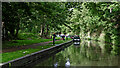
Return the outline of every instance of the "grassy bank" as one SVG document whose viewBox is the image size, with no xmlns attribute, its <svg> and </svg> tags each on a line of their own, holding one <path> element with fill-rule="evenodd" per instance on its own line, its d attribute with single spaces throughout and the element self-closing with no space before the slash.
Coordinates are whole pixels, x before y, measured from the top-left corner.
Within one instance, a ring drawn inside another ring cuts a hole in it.
<svg viewBox="0 0 120 68">
<path fill-rule="evenodd" d="M 44 39 L 39 36 L 39 34 L 27 33 L 19 33 L 18 38 L 17 40 L 11 40 L 7 41 L 9 40 L 5 41 L 2 41 L 2 47 L 3 49 L 6 48 L 16 47 L 25 45 L 29 45 L 37 43 L 45 42 L 52 41 L 52 37 L 51 39 Z M 56 37 L 57 40 L 61 39 L 61 37 Z"/>
<path fill-rule="evenodd" d="M 18 58 L 26 55 L 29 54 L 42 50 L 50 47 L 54 45 L 48 45 L 46 46 L 39 46 L 36 48 L 32 48 L 21 50 L 20 50 L 13 52 L 2 53 L 2 62 L 5 62 Z"/>
<path fill-rule="evenodd" d="M 34 39 L 32 40 L 17 40 L 7 41 L 3 41 L 2 47 L 5 48 L 15 47 L 18 46 L 29 45 L 37 43 L 45 42 L 52 41 L 52 39 Z"/>
<path fill-rule="evenodd" d="M 14 59 L 24 56 L 28 54 L 30 54 L 44 49 L 49 48 L 55 45 L 52 45 L 52 42 L 51 42 L 45 46 L 39 46 L 35 48 L 26 49 L 22 50 L 20 50 L 13 52 L 2 53 L 2 63 L 5 62 L 7 62 Z M 56 41 L 56 44 L 58 44 L 66 42 L 72 39 L 67 39 L 69 40 L 62 41 L 64 40 Z M 1 55 L 1 54 L 0 53 L 0 55 Z"/>
</svg>

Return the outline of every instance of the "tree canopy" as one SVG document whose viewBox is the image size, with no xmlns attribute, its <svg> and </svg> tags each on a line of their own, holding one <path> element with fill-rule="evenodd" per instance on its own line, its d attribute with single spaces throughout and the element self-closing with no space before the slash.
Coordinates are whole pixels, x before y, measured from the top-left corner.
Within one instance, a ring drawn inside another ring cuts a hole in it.
<svg viewBox="0 0 120 68">
<path fill-rule="evenodd" d="M 68 33 L 77 34 L 82 36 L 82 35 L 86 36 L 89 32 L 90 35 L 94 35 L 97 37 L 99 37 L 102 32 L 104 31 L 105 33 L 110 35 L 111 39 L 119 39 L 120 29 L 120 3 L 118 2 L 107 2 L 109 3 L 103 2 L 80 2 L 82 3 L 76 2 L 20 2 L 3 2 L 2 7 L 2 20 L 4 24 L 2 29 L 3 31 L 3 39 L 17 39 L 17 35 L 21 32 L 25 32 L 40 33 L 40 36 L 43 37 L 47 37 L 51 34 L 49 33 L 57 32 Z"/>
</svg>

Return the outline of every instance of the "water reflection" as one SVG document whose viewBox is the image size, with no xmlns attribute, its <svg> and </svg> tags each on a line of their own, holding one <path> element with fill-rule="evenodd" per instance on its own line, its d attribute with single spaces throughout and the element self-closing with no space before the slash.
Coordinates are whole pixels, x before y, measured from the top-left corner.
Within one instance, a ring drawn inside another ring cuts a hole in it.
<svg viewBox="0 0 120 68">
<path fill-rule="evenodd" d="M 57 68 L 58 67 L 58 63 L 57 61 L 54 65 L 54 68 Z"/>
<path fill-rule="evenodd" d="M 35 66 L 52 66 L 56 67 L 69 65 L 68 66 L 68 67 L 71 66 L 118 66 L 118 56 L 115 56 L 110 53 L 107 52 L 106 44 L 98 42 L 92 41 L 83 41 L 79 44 L 81 45 L 72 45 L 67 48 L 66 48 L 62 51 L 51 57 L 47 60 L 45 60 L 41 63 L 39 63 Z"/>
<path fill-rule="evenodd" d="M 65 63 L 65 67 L 68 68 L 70 67 L 70 62 L 69 58 L 67 58 L 67 62 Z"/>
<path fill-rule="evenodd" d="M 80 42 L 74 42 L 74 45 L 80 45 Z"/>
</svg>

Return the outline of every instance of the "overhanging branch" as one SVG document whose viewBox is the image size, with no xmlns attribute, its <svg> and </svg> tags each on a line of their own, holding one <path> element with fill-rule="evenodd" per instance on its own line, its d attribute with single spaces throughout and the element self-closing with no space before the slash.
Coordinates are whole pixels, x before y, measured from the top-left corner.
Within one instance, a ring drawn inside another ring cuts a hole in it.
<svg viewBox="0 0 120 68">
<path fill-rule="evenodd" d="M 73 30 L 71 27 L 64 23 L 64 25 L 70 29 L 71 30 Z"/>
</svg>

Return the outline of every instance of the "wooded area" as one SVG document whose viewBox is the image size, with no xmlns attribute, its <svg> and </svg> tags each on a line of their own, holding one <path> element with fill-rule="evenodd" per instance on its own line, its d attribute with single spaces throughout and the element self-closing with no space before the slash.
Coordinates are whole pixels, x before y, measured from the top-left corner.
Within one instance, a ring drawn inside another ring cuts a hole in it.
<svg viewBox="0 0 120 68">
<path fill-rule="evenodd" d="M 119 39 L 120 41 L 120 3 L 118 2 L 85 2 L 77 3 L 79 2 L 37 2 L 39 3 L 33 2 L 21 2 L 23 3 L 17 2 L 8 2 L 4 3 L 3 1 L 2 6 L 2 25 L 3 23 L 2 32 L 2 38 L 3 40 L 7 40 L 11 39 L 11 40 L 15 39 L 19 39 L 18 35 L 21 33 L 32 33 L 37 34 L 42 37 L 50 37 L 51 34 L 56 33 L 70 33 L 71 35 L 75 35 L 75 34 L 79 35 L 84 38 L 84 37 L 89 36 L 89 38 L 93 38 L 98 39 L 102 36 L 100 35 L 105 35 L 105 41 L 111 43 L 111 40 L 113 44 L 118 45 L 120 44 Z"/>
</svg>

